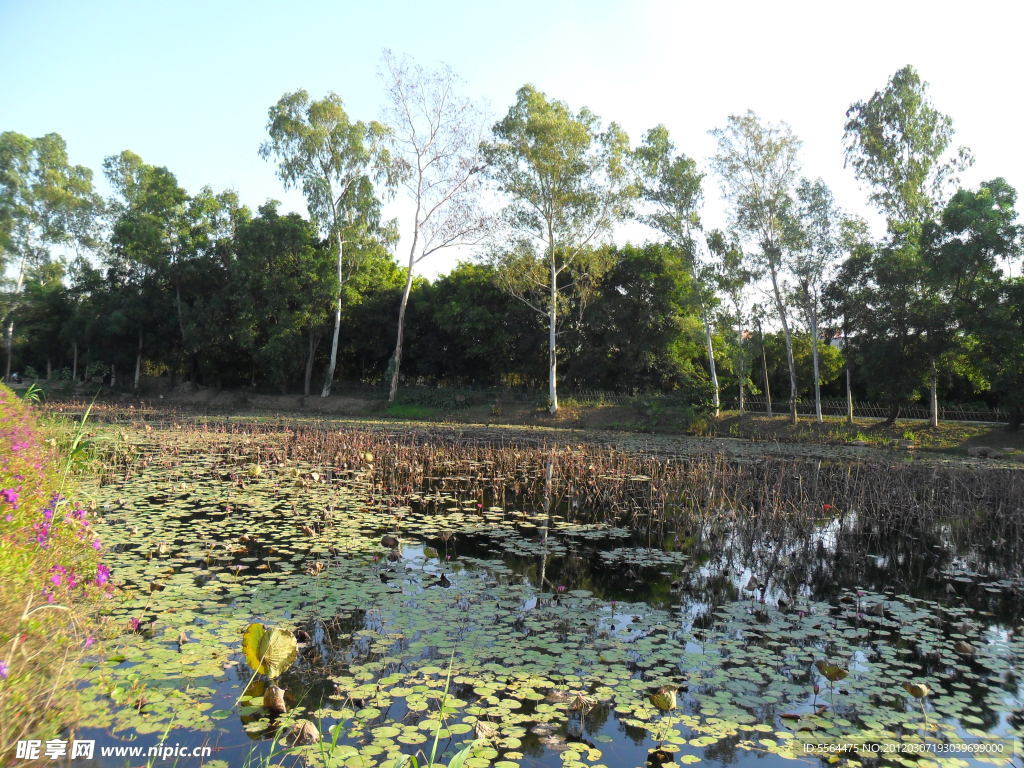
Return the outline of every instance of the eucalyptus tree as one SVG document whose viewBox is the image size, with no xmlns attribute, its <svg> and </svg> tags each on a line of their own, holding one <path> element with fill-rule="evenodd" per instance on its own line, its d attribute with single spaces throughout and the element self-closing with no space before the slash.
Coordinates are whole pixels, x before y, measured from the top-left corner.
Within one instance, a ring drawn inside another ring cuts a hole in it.
<svg viewBox="0 0 1024 768">
<path fill-rule="evenodd" d="M 509 201 L 503 213 L 508 245 L 495 256 L 504 288 L 547 320 L 548 338 L 549 411 L 557 414 L 557 342 L 560 314 L 564 314 L 569 293 L 585 300 L 608 265 L 606 249 L 594 247 L 611 230 L 614 223 L 628 216 L 635 191 L 626 168 L 630 152 L 627 134 L 614 122 L 604 129 L 598 117 L 585 107 L 575 113 L 563 102 L 552 99 L 528 84 L 519 89 L 515 103 L 504 118 L 493 126 L 493 138 L 482 146 L 489 175 Z"/>
<path fill-rule="evenodd" d="M 841 235 L 842 213 L 835 204 L 831 191 L 821 179 L 816 180 L 802 179 L 797 187 L 797 201 L 794 219 L 791 268 L 796 284 L 797 303 L 803 313 L 811 337 L 815 406 L 815 414 L 818 424 L 823 422 L 820 387 L 821 381 L 819 348 L 821 333 L 820 325 L 822 310 L 823 295 L 835 270 L 842 250 Z"/>
<path fill-rule="evenodd" d="M 313 101 L 304 89 L 284 94 L 269 110 L 267 129 L 270 139 L 259 147 L 263 159 L 277 158 L 278 175 L 287 188 L 300 188 L 305 196 L 310 215 L 324 234 L 330 237 L 336 250 L 336 273 L 338 290 L 334 303 L 334 323 L 329 363 L 321 393 L 322 397 L 329 397 L 337 363 L 345 285 L 359 268 L 368 242 L 393 235 L 381 221 L 381 203 L 374 181 L 383 178 L 388 186 L 392 183 L 390 156 L 385 146 L 388 129 L 379 122 L 351 121 L 338 94 L 331 93 L 319 101 Z"/>
<path fill-rule="evenodd" d="M 931 423 L 938 424 L 937 362 L 944 350 L 946 334 L 941 327 L 942 309 L 929 294 L 929 282 L 920 278 L 928 268 L 922 253 L 921 238 L 925 223 L 936 215 L 956 183 L 957 174 L 972 163 L 971 153 L 964 147 L 952 148 L 953 130 L 951 118 L 937 110 L 928 99 L 927 86 L 912 67 L 906 66 L 892 76 L 883 90 L 875 92 L 869 100 L 854 103 L 848 110 L 844 136 L 846 158 L 860 181 L 869 187 L 871 200 L 888 219 L 890 246 L 877 250 L 875 262 L 866 266 L 887 281 L 900 274 L 906 283 L 900 287 L 917 309 L 916 316 L 908 319 L 914 338 L 905 339 L 907 358 L 903 364 L 916 369 L 920 365 L 910 353 L 919 349 L 923 354 L 923 368 L 918 372 L 930 378 Z M 896 397 L 907 397 L 912 393 L 906 389 Z"/>
<path fill-rule="evenodd" d="M 93 240 L 93 220 L 101 202 L 93 189 L 91 169 L 69 163 L 65 140 L 55 132 L 33 139 L 15 132 L 0 133 L 0 270 L 6 273 L 8 266 L 12 266 L 14 275 L 6 308 L 6 353 L 5 378 L 10 377 L 15 317 L 28 270 L 41 266 L 51 259 L 50 247 L 66 245 L 90 245 Z"/>
<path fill-rule="evenodd" d="M 833 330 L 839 331 L 841 338 L 841 347 L 844 364 L 846 403 L 846 420 L 851 425 L 854 420 L 854 413 L 852 387 L 852 368 L 858 343 L 866 340 L 863 336 L 859 339 L 853 336 L 859 330 L 850 323 L 867 303 L 861 294 L 868 286 L 843 279 L 847 263 L 856 262 L 869 257 L 874 248 L 867 222 L 859 217 L 844 214 L 839 223 L 838 237 L 840 252 L 846 256 L 847 261 L 841 264 L 822 293 L 823 314 L 832 322 Z"/>
<path fill-rule="evenodd" d="M 790 382 L 790 418 L 793 424 L 797 422 L 798 387 L 791 332 L 782 282 L 786 264 L 786 243 L 787 223 L 792 205 L 792 192 L 798 170 L 797 155 L 800 143 L 787 124 L 763 123 L 755 113 L 749 111 L 743 115 L 730 115 L 725 127 L 711 131 L 719 146 L 711 164 L 721 179 L 723 193 L 732 205 L 732 217 L 735 228 L 753 239 L 757 247 L 758 258 L 770 277 L 775 306 L 784 334 Z"/>
<path fill-rule="evenodd" d="M 699 255 L 700 249 L 699 241 L 703 239 L 699 211 L 702 195 L 701 187 L 703 176 L 694 160 L 681 153 L 677 154 L 666 127 L 660 124 L 647 132 L 642 143 L 634 153 L 639 173 L 639 195 L 650 207 L 639 216 L 640 220 L 666 237 L 686 260 L 697 294 L 712 387 L 712 405 L 716 417 L 720 409 L 720 396 L 712 334 L 713 319 L 712 312 L 716 299 L 710 270 L 702 268 Z"/>
<path fill-rule="evenodd" d="M 481 212 L 479 199 L 482 162 L 479 148 L 484 137 L 481 113 L 471 101 L 458 94 L 459 80 L 450 68 L 444 67 L 431 71 L 385 51 L 383 73 L 389 101 L 386 118 L 391 130 L 389 139 L 401 184 L 412 206 L 407 274 L 399 308 L 388 401 L 394 402 L 398 386 L 403 349 L 406 312 L 417 264 L 443 248 L 477 243 L 485 230 L 486 218 Z"/>
<path fill-rule="evenodd" d="M 738 389 L 739 411 L 745 411 L 745 390 L 750 379 L 752 356 L 748 341 L 747 324 L 752 319 L 748 294 L 750 286 L 757 276 L 756 272 L 743 251 L 738 239 L 719 230 L 710 232 L 707 239 L 709 251 L 716 257 L 714 275 L 718 288 L 726 300 L 727 309 L 721 314 L 733 337 L 733 341 L 728 346 L 730 360 Z"/>
</svg>

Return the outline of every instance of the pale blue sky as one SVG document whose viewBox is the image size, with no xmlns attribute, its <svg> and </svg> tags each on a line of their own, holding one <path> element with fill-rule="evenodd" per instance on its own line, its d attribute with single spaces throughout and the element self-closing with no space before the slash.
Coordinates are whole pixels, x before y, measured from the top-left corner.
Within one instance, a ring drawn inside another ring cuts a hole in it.
<svg viewBox="0 0 1024 768">
<path fill-rule="evenodd" d="M 356 119 L 379 118 L 383 90 L 375 72 L 385 46 L 429 66 L 445 61 L 466 79 L 468 92 L 486 103 L 495 118 L 506 110 L 519 86 L 529 81 L 553 96 L 622 123 L 634 140 L 658 121 L 668 125 L 679 148 L 703 162 L 713 148 L 707 132 L 731 113 L 752 108 L 768 119 L 788 121 L 804 142 L 804 172 L 825 177 L 845 207 L 864 212 L 864 195 L 843 165 L 841 138 L 845 109 L 855 100 L 869 97 L 897 68 L 911 62 L 930 83 L 934 103 L 954 117 L 959 140 L 974 149 L 978 162 L 965 180 L 972 184 L 999 174 L 1024 191 L 1024 155 L 1019 148 L 1023 113 L 1018 92 L 1024 73 L 1019 36 L 1022 18 L 1014 3 L 858 2 L 633 2 L 555 0 L 516 2 L 270 2 L 256 1 L 88 2 L 84 0 L 0 0 L 0 129 L 38 135 L 55 130 L 66 138 L 73 161 L 99 170 L 103 157 L 127 148 L 154 164 L 167 166 L 188 190 L 234 188 L 252 208 L 272 196 L 304 212 L 300 196 L 285 194 L 270 165 L 256 155 L 265 134 L 266 109 L 286 91 L 301 87 L 317 97 L 336 90 Z M 722 223 L 715 180 L 708 179 L 706 220 L 713 225 Z M 421 265 L 428 274 L 448 269 L 455 256 L 441 256 Z M 622 236 L 643 237 L 642 231 L 630 228 Z"/>
</svg>

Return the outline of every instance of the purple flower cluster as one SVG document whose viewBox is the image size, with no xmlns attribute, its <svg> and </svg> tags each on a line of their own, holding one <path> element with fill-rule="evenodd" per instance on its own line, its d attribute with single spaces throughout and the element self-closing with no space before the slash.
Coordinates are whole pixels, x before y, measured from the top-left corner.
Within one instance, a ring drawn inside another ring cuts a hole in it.
<svg viewBox="0 0 1024 768">
<path fill-rule="evenodd" d="M 52 457 L 50 447 L 40 439 L 30 409 L 6 387 L 0 386 L 0 541 L 10 546 L 35 550 L 26 585 L 49 602 L 72 600 L 97 591 L 112 597 L 111 570 L 92 553 L 102 549 L 87 509 L 54 492 L 56 477 L 51 469 Z"/>
</svg>

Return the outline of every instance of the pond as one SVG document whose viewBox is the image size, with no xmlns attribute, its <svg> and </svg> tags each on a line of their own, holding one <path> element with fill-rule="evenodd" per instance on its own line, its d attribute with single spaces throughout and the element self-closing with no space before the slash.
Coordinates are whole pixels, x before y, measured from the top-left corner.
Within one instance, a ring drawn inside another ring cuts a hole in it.
<svg viewBox="0 0 1024 768">
<path fill-rule="evenodd" d="M 467 443 L 464 435 L 453 437 L 263 432 L 204 433 L 167 427 L 127 430 L 95 495 L 114 576 L 127 596 L 110 611 L 111 632 L 82 676 L 80 738 L 108 746 L 210 746 L 204 765 L 295 765 L 394 766 L 406 755 L 436 753 L 443 763 L 471 743 L 465 766 L 626 767 L 704 763 L 764 766 L 803 763 L 1004 765 L 1021 755 L 1024 641 L 1019 497 L 1015 513 L 1004 484 L 988 496 L 964 478 L 974 503 L 927 514 L 881 516 L 885 498 L 846 504 L 824 477 L 853 477 L 850 466 L 781 464 L 773 469 L 802 495 L 775 494 L 776 508 L 722 506 L 751 483 L 746 468 L 688 458 L 674 460 L 707 494 L 673 485 L 662 466 L 672 458 L 631 456 L 579 446 Z M 273 681 L 252 671 L 243 652 L 243 632 L 253 624 L 286 630 L 297 640 L 297 656 Z M 321 741 L 289 748 L 291 729 L 303 720 Z M 263 705 L 270 685 L 282 689 L 286 712 L 276 714 Z M 857 477 L 892 477 L 892 469 L 857 465 Z M 95 764 L 124 766 L 125 758 L 105 757 Z"/>
</svg>

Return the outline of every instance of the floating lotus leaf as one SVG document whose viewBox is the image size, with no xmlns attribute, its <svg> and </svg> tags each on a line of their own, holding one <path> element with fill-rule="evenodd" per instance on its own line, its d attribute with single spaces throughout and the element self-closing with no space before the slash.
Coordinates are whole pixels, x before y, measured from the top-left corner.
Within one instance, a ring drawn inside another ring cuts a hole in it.
<svg viewBox="0 0 1024 768">
<path fill-rule="evenodd" d="M 816 668 L 828 681 L 833 683 L 843 680 L 848 676 L 849 672 L 840 666 L 823 660 L 820 660 L 815 663 Z"/>
<path fill-rule="evenodd" d="M 297 642 L 291 630 L 277 627 L 268 632 L 262 624 L 252 623 L 246 629 L 243 635 L 242 647 L 248 664 L 257 674 L 264 674 L 273 679 L 278 677 L 293 664 L 297 656 Z"/>
</svg>

